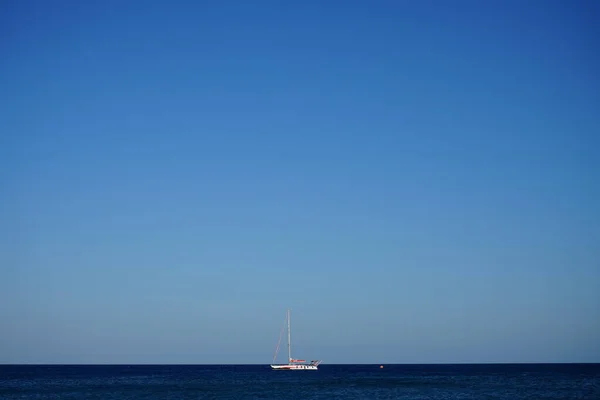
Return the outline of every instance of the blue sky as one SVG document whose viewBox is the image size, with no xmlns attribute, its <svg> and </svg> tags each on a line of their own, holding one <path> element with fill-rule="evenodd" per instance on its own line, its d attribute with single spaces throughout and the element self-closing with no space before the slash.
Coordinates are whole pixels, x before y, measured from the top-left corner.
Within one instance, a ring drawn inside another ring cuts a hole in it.
<svg viewBox="0 0 600 400">
<path fill-rule="evenodd" d="M 293 356 L 334 363 L 527 362 L 600 362 L 600 59 L 597 46 L 599 6 L 593 1 L 175 1 L 18 1 L 1 2 L 0 22 L 0 363 L 270 363 L 287 306 L 292 309 Z"/>
</svg>

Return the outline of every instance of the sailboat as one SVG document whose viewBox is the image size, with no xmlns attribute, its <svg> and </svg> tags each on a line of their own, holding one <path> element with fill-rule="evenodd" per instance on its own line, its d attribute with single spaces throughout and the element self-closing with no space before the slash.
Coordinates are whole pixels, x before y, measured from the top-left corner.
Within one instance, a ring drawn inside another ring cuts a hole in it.
<svg viewBox="0 0 600 400">
<path fill-rule="evenodd" d="M 318 365 L 322 362 L 319 360 L 314 360 L 307 363 L 306 360 L 297 359 L 293 359 L 291 353 L 291 323 L 290 319 L 291 313 L 289 309 L 288 309 L 286 314 L 286 318 L 284 326 L 287 325 L 287 334 L 288 356 L 288 364 L 274 364 L 278 354 L 283 333 L 284 328 L 282 328 L 277 346 L 275 352 L 273 359 L 273 364 L 271 364 L 271 368 L 275 370 L 318 370 Z"/>
</svg>

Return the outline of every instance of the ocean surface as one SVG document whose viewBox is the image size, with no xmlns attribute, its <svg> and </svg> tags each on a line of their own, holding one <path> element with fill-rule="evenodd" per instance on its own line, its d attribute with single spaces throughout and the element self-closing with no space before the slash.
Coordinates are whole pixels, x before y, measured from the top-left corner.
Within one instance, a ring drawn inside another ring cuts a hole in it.
<svg viewBox="0 0 600 400">
<path fill-rule="evenodd" d="M 332 365 L 322 364 L 317 371 L 271 371 L 268 365 L 130 365 L 65 365 L 0 365 L 0 399 L 148 399 L 375 399 L 561 399 L 600 399 L 600 364 L 532 364 L 424 365 L 378 365 Z"/>
</svg>

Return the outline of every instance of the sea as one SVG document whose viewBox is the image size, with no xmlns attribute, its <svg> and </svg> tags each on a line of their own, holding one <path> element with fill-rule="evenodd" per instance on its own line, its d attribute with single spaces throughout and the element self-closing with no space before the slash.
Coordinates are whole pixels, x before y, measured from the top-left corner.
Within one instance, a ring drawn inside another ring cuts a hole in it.
<svg viewBox="0 0 600 400">
<path fill-rule="evenodd" d="M 96 399 L 100 400 L 131 399 L 327 399 L 492 399 L 506 400 L 579 399 L 600 400 L 600 364 L 539 364 L 407 365 L 334 365 L 322 364 L 317 371 L 274 371 L 267 365 L 0 365 L 0 399 Z"/>
</svg>

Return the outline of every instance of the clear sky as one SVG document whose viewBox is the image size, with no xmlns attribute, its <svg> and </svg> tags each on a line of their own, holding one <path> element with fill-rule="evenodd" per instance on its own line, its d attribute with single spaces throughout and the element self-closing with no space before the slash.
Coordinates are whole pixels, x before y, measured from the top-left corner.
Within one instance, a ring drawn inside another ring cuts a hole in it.
<svg viewBox="0 0 600 400">
<path fill-rule="evenodd" d="M 530 362 L 600 362 L 600 108 L 599 3 L 595 1 L 425 1 L 174 1 L 57 1 L 4 0 L 0 4 L 0 363 L 270 363 L 288 306 L 292 309 L 293 356 L 333 363 Z"/>
</svg>

